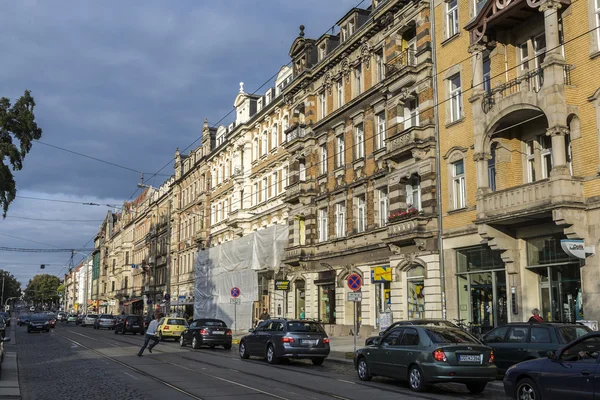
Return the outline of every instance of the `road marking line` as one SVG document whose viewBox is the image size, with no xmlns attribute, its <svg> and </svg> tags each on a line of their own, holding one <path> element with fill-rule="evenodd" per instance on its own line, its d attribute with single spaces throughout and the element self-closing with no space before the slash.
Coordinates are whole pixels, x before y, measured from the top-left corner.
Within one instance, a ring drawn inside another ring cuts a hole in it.
<svg viewBox="0 0 600 400">
<path fill-rule="evenodd" d="M 127 373 L 129 372 L 124 372 L 124 374 L 132 378 L 133 379 L 138 380 L 140 379 L 136 377 L 131 374 Z"/>
<path fill-rule="evenodd" d="M 356 383 L 354 382 L 348 381 L 341 379 L 337 379 L 338 381 L 350 384 L 356 385 Z"/>
</svg>

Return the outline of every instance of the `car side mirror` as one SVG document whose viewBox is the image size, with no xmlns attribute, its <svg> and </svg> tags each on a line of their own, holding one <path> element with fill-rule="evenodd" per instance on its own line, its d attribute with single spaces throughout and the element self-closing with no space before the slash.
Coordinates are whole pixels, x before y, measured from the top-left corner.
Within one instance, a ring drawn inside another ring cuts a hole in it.
<svg viewBox="0 0 600 400">
<path fill-rule="evenodd" d="M 382 335 L 383 337 L 384 331 L 380 331 L 378 334 L 381 338 Z"/>
<path fill-rule="evenodd" d="M 553 360 L 553 361 L 557 359 L 557 357 L 556 352 L 552 351 L 548 351 L 547 353 L 547 357 L 551 360 Z"/>
<path fill-rule="evenodd" d="M 248 330 L 249 333 L 253 333 L 254 332 L 254 328 L 253 330 L 252 328 Z"/>
<path fill-rule="evenodd" d="M 380 338 L 375 338 L 374 340 L 373 338 L 372 345 L 377 346 L 381 345 L 380 344 Z"/>
<path fill-rule="evenodd" d="M 2 338 L 2 342 L 10 342 L 11 340 L 11 338 Z"/>
</svg>

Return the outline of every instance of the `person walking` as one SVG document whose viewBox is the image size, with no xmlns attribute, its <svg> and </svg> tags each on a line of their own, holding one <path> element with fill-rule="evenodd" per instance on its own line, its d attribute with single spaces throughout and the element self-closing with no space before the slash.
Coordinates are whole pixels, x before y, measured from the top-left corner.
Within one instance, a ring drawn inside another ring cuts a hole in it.
<svg viewBox="0 0 600 400">
<path fill-rule="evenodd" d="M 544 321 L 540 315 L 539 314 L 539 309 L 535 308 L 532 311 L 532 315 L 528 321 L 530 323 L 543 323 Z"/>
<path fill-rule="evenodd" d="M 138 356 L 142 356 L 145 349 L 148 347 L 149 352 L 152 353 L 152 349 L 158 344 L 159 340 L 157 335 L 158 321 L 157 319 L 153 319 L 149 324 L 146 330 L 145 336 L 145 340 L 143 345 L 138 352 Z M 160 314 L 158 318 L 164 318 L 164 314 Z M 151 340 L 154 342 L 148 345 Z"/>
</svg>

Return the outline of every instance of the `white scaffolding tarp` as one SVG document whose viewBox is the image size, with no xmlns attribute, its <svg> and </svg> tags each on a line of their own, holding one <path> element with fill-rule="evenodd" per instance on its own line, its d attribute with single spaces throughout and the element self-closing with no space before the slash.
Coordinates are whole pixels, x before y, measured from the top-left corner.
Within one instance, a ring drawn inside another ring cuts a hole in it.
<svg viewBox="0 0 600 400">
<path fill-rule="evenodd" d="M 273 270 L 279 268 L 288 242 L 288 225 L 275 225 L 268 228 L 257 231 L 247 236 L 209 248 L 198 253 L 195 264 L 195 290 L 194 318 L 218 318 L 226 322 L 229 326 L 233 326 L 234 318 L 234 305 L 230 303 L 232 287 L 240 288 L 240 304 L 236 305 L 237 330 L 246 330 L 252 326 L 252 306 L 254 301 L 258 301 L 258 279 L 257 272 L 261 270 Z"/>
</svg>

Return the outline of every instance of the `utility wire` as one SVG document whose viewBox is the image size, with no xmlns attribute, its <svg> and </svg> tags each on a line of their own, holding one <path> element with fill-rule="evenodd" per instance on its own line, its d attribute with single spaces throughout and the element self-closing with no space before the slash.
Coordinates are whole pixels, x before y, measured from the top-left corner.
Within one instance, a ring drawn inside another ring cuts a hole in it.
<svg viewBox="0 0 600 400">
<path fill-rule="evenodd" d="M 7 215 L 7 218 L 18 219 L 37 221 L 50 222 L 101 222 L 104 220 L 100 219 L 91 220 L 71 219 L 51 219 L 35 218 L 31 217 L 19 216 Z"/>
<path fill-rule="evenodd" d="M 16 198 L 26 199 L 31 200 L 35 200 L 53 202 L 72 204 L 75 204 L 91 206 L 105 206 L 111 208 L 123 209 L 122 208 L 122 207 L 116 205 L 106 204 L 101 204 L 93 202 L 84 202 L 64 200 L 35 197 L 17 195 Z"/>
<path fill-rule="evenodd" d="M 74 251 L 74 249 L 63 249 L 59 248 L 53 249 L 28 248 L 22 248 L 8 247 L 0 246 L 0 251 L 16 252 L 37 253 L 60 253 L 69 252 L 69 253 Z M 80 249 L 86 251 L 92 251 L 95 249 Z"/>
</svg>

